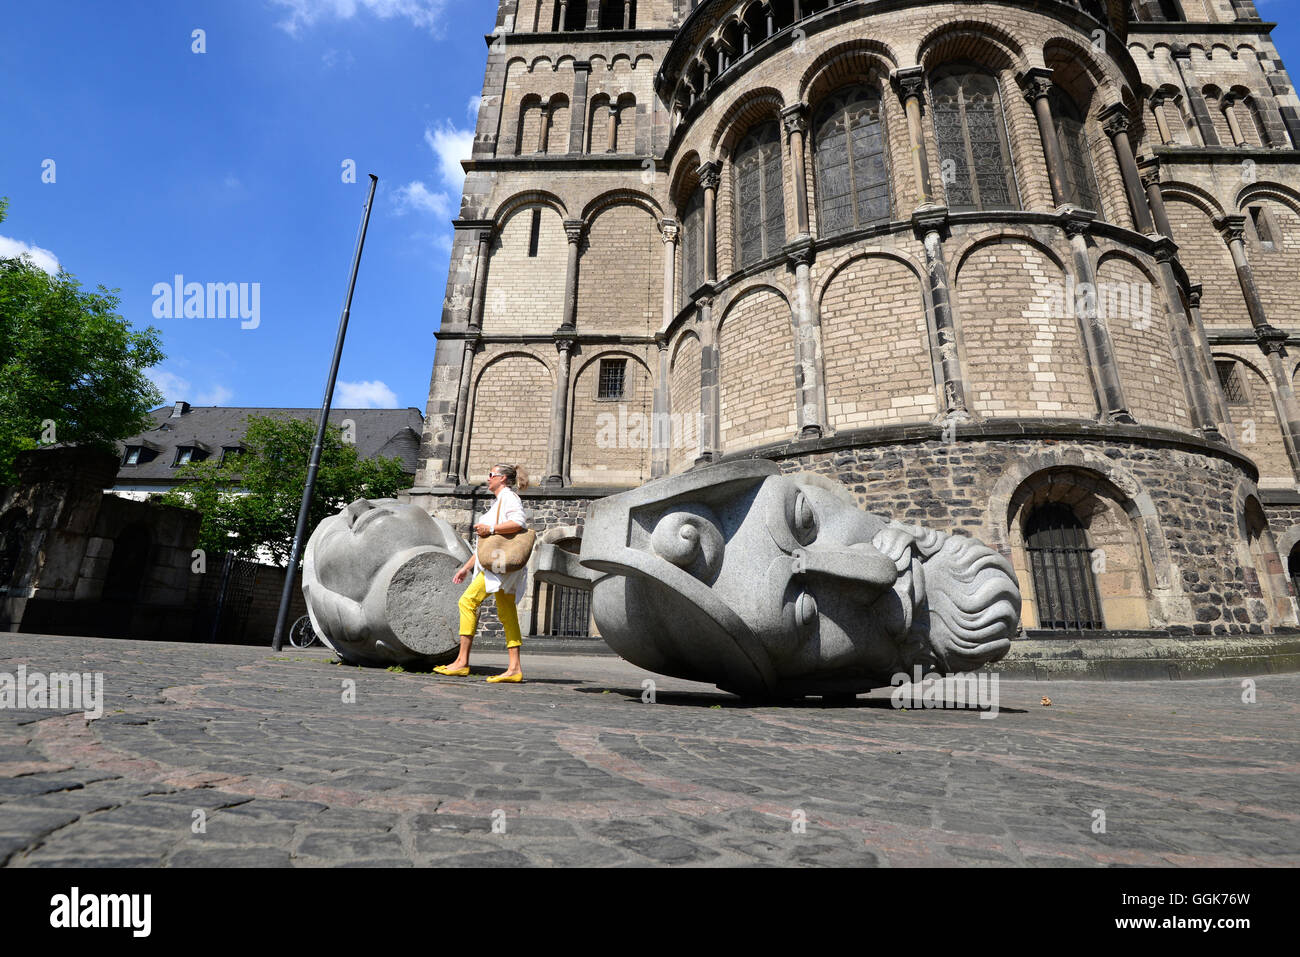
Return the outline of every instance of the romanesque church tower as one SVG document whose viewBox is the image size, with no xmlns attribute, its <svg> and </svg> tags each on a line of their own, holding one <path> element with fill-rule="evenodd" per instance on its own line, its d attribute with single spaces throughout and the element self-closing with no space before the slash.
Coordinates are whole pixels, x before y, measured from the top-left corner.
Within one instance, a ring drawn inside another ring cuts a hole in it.
<svg viewBox="0 0 1300 957">
<path fill-rule="evenodd" d="M 984 539 L 1011 559 L 1021 579 L 1027 635 L 1270 636 L 1298 624 L 1290 569 L 1300 567 L 1300 413 L 1293 382 L 1300 356 L 1295 288 L 1300 279 L 1300 102 L 1252 0 L 502 0 L 487 42 L 484 88 L 441 317 L 421 465 L 412 500 L 460 524 L 487 500 L 479 487 L 496 461 L 524 462 L 543 485 L 526 499 L 544 539 L 577 550 L 587 502 L 660 476 L 730 458 L 760 456 L 839 480 L 874 512 Z M 572 632 L 583 612 L 567 590 L 538 585 L 524 626 L 538 635 Z"/>
</svg>

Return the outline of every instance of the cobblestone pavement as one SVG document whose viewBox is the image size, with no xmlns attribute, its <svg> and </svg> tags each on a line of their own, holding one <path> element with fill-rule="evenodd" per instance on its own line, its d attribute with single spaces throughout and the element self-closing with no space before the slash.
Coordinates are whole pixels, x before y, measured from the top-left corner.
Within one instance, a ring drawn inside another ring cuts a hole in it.
<svg viewBox="0 0 1300 957">
<path fill-rule="evenodd" d="M 1254 703 L 1243 702 L 1242 680 L 1167 682 L 1000 682 L 1000 712 L 991 720 L 972 711 L 894 710 L 887 688 L 838 708 L 813 699 L 794 706 L 751 706 L 705 685 L 657 677 L 655 703 L 642 702 L 644 672 L 616 659 L 524 654 L 526 684 L 489 686 L 481 678 L 504 665 L 504 654 L 483 654 L 472 679 L 366 670 L 331 664 L 328 652 L 8 635 L 0 639 L 0 672 L 104 672 L 104 715 L 89 723 L 80 711 L 0 710 L 0 861 L 10 867 L 125 865 L 881 865 L 1293 865 L 1300 863 L 1297 734 L 1300 675 L 1261 676 Z M 355 702 L 345 702 L 348 680 L 355 682 Z"/>
</svg>

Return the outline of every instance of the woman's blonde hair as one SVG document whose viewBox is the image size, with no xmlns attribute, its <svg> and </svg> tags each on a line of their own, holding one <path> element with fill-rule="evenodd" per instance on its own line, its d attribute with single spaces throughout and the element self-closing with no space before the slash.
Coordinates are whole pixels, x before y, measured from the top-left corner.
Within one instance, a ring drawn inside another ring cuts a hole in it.
<svg viewBox="0 0 1300 957">
<path fill-rule="evenodd" d="M 505 463 L 494 466 L 494 470 L 500 472 L 506 478 L 507 486 L 520 491 L 527 489 L 530 483 L 528 474 L 521 464 L 510 465 Z"/>
</svg>

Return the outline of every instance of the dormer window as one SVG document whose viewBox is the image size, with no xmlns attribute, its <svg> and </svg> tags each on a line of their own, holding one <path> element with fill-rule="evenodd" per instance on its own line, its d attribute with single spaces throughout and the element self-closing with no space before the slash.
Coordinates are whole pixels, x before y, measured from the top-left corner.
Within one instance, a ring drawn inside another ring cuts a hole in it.
<svg viewBox="0 0 1300 957">
<path fill-rule="evenodd" d="M 176 451 L 176 455 L 172 467 L 177 468 L 188 464 L 192 462 L 197 462 L 202 461 L 208 457 L 205 449 L 196 445 L 179 446 Z"/>
<path fill-rule="evenodd" d="M 223 468 L 236 463 L 239 457 L 246 451 L 242 446 L 223 446 L 219 467 Z"/>
<path fill-rule="evenodd" d="M 141 446 L 128 446 L 125 451 L 123 461 L 123 465 L 128 466 L 134 466 L 139 464 L 141 454 L 143 450 Z"/>
</svg>

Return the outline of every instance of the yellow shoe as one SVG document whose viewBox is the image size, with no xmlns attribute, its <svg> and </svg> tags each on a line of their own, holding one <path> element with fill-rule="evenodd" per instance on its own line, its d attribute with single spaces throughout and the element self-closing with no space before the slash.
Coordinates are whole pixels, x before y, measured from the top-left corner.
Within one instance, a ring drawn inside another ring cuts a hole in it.
<svg viewBox="0 0 1300 957">
<path fill-rule="evenodd" d="M 485 680 L 489 683 L 522 683 L 523 679 L 521 674 L 511 675 L 506 675 L 505 673 L 489 677 Z"/>
<path fill-rule="evenodd" d="M 432 670 L 436 673 L 447 676 L 467 676 L 471 673 L 468 666 L 460 669 L 450 670 L 445 666 L 435 666 Z"/>
</svg>

